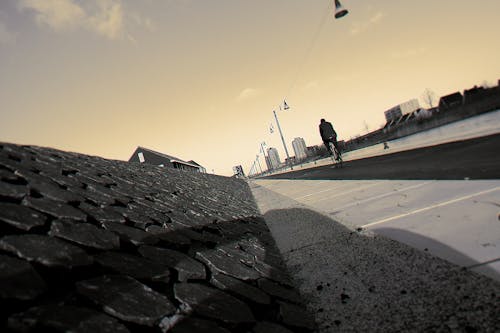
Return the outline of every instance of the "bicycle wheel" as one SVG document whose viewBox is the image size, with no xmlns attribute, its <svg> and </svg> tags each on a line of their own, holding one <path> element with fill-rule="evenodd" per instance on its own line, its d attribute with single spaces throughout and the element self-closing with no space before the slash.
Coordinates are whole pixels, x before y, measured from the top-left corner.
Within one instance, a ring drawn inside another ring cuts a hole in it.
<svg viewBox="0 0 500 333">
<path fill-rule="evenodd" d="M 337 149 L 336 152 L 336 158 L 337 162 L 340 166 L 342 169 L 343 163 L 343 162 L 341 154 Z"/>
</svg>

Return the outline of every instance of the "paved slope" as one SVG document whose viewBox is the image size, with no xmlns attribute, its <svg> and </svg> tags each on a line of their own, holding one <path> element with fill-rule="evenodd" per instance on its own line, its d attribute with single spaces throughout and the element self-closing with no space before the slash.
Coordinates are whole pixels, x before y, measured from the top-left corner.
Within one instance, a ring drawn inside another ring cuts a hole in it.
<svg viewBox="0 0 500 333">
<path fill-rule="evenodd" d="M 23 331 L 124 332 L 162 332 L 308 332 L 315 326 L 302 305 L 302 299 L 294 289 L 267 227 L 258 213 L 247 184 L 236 179 L 117 161 L 37 147 L 0 144 L 0 330 Z"/>
<path fill-rule="evenodd" d="M 362 229 L 353 230 L 334 220 L 309 208 L 303 204 L 258 185 L 261 181 L 251 182 L 252 191 L 290 271 L 300 284 L 300 291 L 309 297 L 309 307 L 315 312 L 320 332 L 500 332 L 500 283 L 398 242 L 366 232 Z"/>
</svg>

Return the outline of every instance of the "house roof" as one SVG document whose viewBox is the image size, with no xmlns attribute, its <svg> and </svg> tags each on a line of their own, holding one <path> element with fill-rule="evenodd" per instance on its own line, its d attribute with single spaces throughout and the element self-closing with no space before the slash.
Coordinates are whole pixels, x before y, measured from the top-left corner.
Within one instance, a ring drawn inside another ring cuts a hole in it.
<svg viewBox="0 0 500 333">
<path fill-rule="evenodd" d="M 461 93 L 460 92 L 456 92 L 445 96 L 443 96 L 440 98 L 440 102 L 448 103 L 452 102 L 459 101 L 461 102 L 463 97 Z"/>
<path fill-rule="evenodd" d="M 189 160 L 188 163 L 190 163 L 196 165 L 200 167 L 204 167 L 203 166 L 193 160 Z"/>
<path fill-rule="evenodd" d="M 185 161 L 179 158 L 169 155 L 155 151 L 144 147 L 138 146 L 136 150 L 143 150 L 156 155 L 167 159 L 172 163 L 176 162 L 177 163 L 183 164 L 194 167 L 201 167 L 197 164 L 193 164 L 192 161 L 188 162 Z"/>
</svg>

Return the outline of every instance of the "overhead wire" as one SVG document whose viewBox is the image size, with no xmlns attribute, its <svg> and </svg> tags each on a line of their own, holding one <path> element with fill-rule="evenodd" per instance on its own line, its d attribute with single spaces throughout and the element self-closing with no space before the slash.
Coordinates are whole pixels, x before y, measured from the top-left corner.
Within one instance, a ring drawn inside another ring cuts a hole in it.
<svg viewBox="0 0 500 333">
<path fill-rule="evenodd" d="M 292 90 L 295 86 L 303 69 L 309 58 L 314 48 L 317 41 L 330 13 L 330 1 L 328 1 L 328 4 L 324 14 L 323 15 L 319 25 L 316 30 L 306 51 L 298 66 L 297 65 L 297 70 L 293 79 L 286 93 L 285 98 L 289 97 Z"/>
</svg>

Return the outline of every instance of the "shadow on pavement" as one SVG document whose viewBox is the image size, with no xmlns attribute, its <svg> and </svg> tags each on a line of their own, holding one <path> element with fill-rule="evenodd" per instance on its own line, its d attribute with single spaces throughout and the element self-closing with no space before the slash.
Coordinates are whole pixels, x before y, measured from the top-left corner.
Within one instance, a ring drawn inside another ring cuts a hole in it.
<svg viewBox="0 0 500 333">
<path fill-rule="evenodd" d="M 460 252 L 454 248 L 428 237 L 405 230 L 394 228 L 376 228 L 372 230 L 376 233 L 395 240 L 404 240 L 404 243 L 419 250 L 426 252 L 456 264 L 461 267 L 468 268 L 480 268 L 480 272 L 485 275 L 498 281 L 500 281 L 500 273 L 478 261 Z"/>
<path fill-rule="evenodd" d="M 321 332 L 346 331 L 377 331 L 382 332 L 419 331 L 495 331 L 500 329 L 500 319 L 498 315 L 498 296 L 500 292 L 500 283 L 452 264 L 446 261 L 387 238 L 362 231 L 354 231 L 326 216 L 305 208 L 272 209 L 265 212 L 264 217 L 292 275 L 297 280 L 301 293 L 307 296 L 310 309 L 314 312 Z"/>
</svg>

